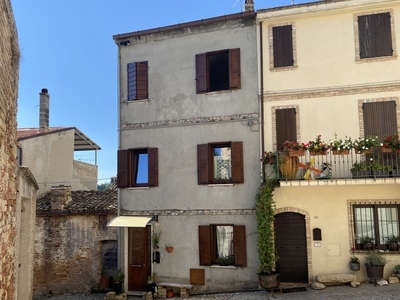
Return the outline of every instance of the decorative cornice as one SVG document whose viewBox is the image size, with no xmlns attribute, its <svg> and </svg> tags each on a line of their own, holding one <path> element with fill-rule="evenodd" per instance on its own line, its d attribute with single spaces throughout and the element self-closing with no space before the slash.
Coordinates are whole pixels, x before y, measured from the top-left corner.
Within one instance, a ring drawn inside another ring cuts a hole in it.
<svg viewBox="0 0 400 300">
<path fill-rule="evenodd" d="M 191 216 L 214 215 L 255 215 L 256 211 L 255 209 L 231 209 L 215 210 L 211 209 L 197 210 L 185 210 L 173 209 L 167 210 L 169 209 L 161 210 L 140 210 L 142 211 L 136 210 L 134 211 L 122 209 L 121 211 L 121 215 L 128 216 L 151 216 L 155 215 L 162 216 Z"/>
<path fill-rule="evenodd" d="M 213 123 L 219 123 L 234 122 L 250 120 L 254 120 L 259 118 L 259 113 L 248 113 L 246 114 L 240 114 L 227 116 L 223 116 L 205 117 L 185 119 L 173 120 L 160 121 L 140 123 L 126 123 L 121 125 L 121 129 L 124 130 L 130 129 L 131 130 L 146 129 L 164 127 L 190 126 L 195 125 L 201 125 Z"/>
</svg>

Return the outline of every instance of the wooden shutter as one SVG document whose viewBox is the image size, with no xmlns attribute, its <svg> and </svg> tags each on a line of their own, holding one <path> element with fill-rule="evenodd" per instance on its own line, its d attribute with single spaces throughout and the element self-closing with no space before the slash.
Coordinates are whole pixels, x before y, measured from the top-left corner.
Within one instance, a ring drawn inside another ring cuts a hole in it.
<svg viewBox="0 0 400 300">
<path fill-rule="evenodd" d="M 209 174 L 208 149 L 208 144 L 200 144 L 202 145 L 197 145 L 197 149 L 198 167 L 198 184 L 208 184 L 209 182 Z"/>
<path fill-rule="evenodd" d="M 136 82 L 137 90 L 137 94 L 136 99 L 148 99 L 148 63 L 149 62 L 146 61 L 142 62 L 138 62 L 136 65 L 136 69 L 137 77 Z"/>
<path fill-rule="evenodd" d="M 392 40 L 390 20 L 391 17 L 389 12 L 385 12 L 387 13 L 382 13 L 378 14 L 378 20 L 376 30 L 377 34 L 376 35 L 377 42 L 376 40 L 377 50 L 377 56 L 392 56 L 393 52 L 392 45 Z"/>
<path fill-rule="evenodd" d="M 293 53 L 292 27 L 290 24 L 285 26 L 281 26 L 273 27 L 273 47 L 274 63 L 274 67 L 294 66 Z"/>
<path fill-rule="evenodd" d="M 208 92 L 207 91 L 207 60 L 206 53 L 202 53 L 204 54 L 197 54 L 196 57 L 196 94 Z"/>
<path fill-rule="evenodd" d="M 232 182 L 237 183 L 244 183 L 243 159 L 243 142 L 233 142 L 231 143 L 232 167 Z"/>
<path fill-rule="evenodd" d="M 234 228 L 234 250 L 235 266 L 239 266 L 246 267 L 247 265 L 246 243 L 246 235 L 245 226 L 243 225 L 235 225 Z"/>
<path fill-rule="evenodd" d="M 240 63 L 240 50 L 241 49 L 238 48 L 234 49 L 230 49 L 229 52 L 229 81 L 230 89 L 240 89 L 241 87 L 241 77 L 240 72 L 241 74 Z"/>
<path fill-rule="evenodd" d="M 376 102 L 364 103 L 363 106 L 364 133 L 365 136 L 369 135 L 378 136 L 379 140 L 382 141 L 385 135 L 394 134 L 398 132 L 397 123 L 396 109 L 396 105 L 395 101 L 386 101 L 384 102 Z"/>
<path fill-rule="evenodd" d="M 202 225 L 201 224 L 198 228 L 199 240 L 199 264 L 202 265 L 207 265 L 205 266 L 211 265 L 211 237 L 210 226 Z"/>
<path fill-rule="evenodd" d="M 136 78 L 136 63 L 129 63 L 127 66 L 127 70 L 128 88 L 128 101 L 131 100 L 136 100 L 137 91 Z"/>
<path fill-rule="evenodd" d="M 158 148 L 149 148 L 148 151 L 148 185 L 151 186 L 158 186 Z"/>
<path fill-rule="evenodd" d="M 130 151 L 128 150 L 118 150 L 117 155 L 117 164 L 118 168 L 117 173 L 117 187 L 120 188 L 129 187 L 130 185 L 129 175 L 131 170 L 130 165 Z"/>
<path fill-rule="evenodd" d="M 296 120 L 296 111 L 293 107 L 289 109 L 276 109 L 276 128 L 277 150 L 281 150 L 282 146 L 285 141 L 297 141 Z"/>
</svg>

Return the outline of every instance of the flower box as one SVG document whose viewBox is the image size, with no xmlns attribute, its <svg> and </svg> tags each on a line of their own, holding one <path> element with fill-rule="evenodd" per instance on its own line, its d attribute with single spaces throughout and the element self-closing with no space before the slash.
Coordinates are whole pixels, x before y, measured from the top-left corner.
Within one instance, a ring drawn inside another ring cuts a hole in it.
<svg viewBox="0 0 400 300">
<path fill-rule="evenodd" d="M 381 148 L 381 152 L 384 153 L 391 153 L 394 151 L 390 148 L 389 148 L 382 146 Z"/>
<path fill-rule="evenodd" d="M 313 156 L 327 155 L 328 151 L 329 150 L 324 150 L 326 151 L 310 151 L 310 155 Z"/>
<path fill-rule="evenodd" d="M 363 149 L 359 147 L 355 147 L 355 149 L 356 153 L 361 154 L 372 154 L 373 150 L 373 148 L 372 147 Z"/>
<path fill-rule="evenodd" d="M 349 149 L 345 149 L 343 150 L 332 150 L 333 155 L 347 155 L 351 152 L 350 151 Z"/>
<path fill-rule="evenodd" d="M 304 156 L 305 154 L 305 150 L 302 149 L 296 150 L 289 149 L 288 152 L 289 156 L 292 157 Z"/>
</svg>

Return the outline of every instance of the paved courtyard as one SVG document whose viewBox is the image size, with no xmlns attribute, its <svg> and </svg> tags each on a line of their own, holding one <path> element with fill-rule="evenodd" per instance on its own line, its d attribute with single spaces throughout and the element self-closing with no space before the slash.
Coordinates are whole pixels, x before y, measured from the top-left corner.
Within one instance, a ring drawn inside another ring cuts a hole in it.
<svg viewBox="0 0 400 300">
<path fill-rule="evenodd" d="M 307 291 L 302 292 L 284 293 L 271 293 L 264 291 L 233 293 L 227 293 L 200 295 L 193 295 L 188 299 L 203 299 L 226 300 L 277 300 L 281 299 L 300 300 L 333 300 L 340 299 L 363 300 L 385 300 L 400 299 L 400 284 L 392 284 L 384 286 L 376 286 L 370 283 L 365 283 L 355 289 L 347 285 L 336 286 L 328 287 L 323 290 L 313 290 L 307 287 Z M 37 300 L 51 299 L 52 300 L 104 300 L 104 294 L 90 294 L 88 295 L 72 295 L 56 296 L 49 298 L 38 298 Z M 142 297 L 129 296 L 129 300 L 138 300 Z M 173 299 L 181 299 L 179 298 L 170 298 Z"/>
</svg>

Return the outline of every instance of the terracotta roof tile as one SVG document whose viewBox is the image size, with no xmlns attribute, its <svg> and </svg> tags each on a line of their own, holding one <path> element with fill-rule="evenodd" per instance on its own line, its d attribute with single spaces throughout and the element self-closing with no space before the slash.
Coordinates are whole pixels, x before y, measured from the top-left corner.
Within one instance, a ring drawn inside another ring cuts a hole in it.
<svg viewBox="0 0 400 300">
<path fill-rule="evenodd" d="M 67 130 L 72 129 L 74 128 L 72 127 L 51 127 L 45 132 L 41 132 L 40 133 L 39 128 L 18 128 L 17 131 L 17 137 L 18 141 L 21 140 L 32 138 L 38 136 L 49 134 L 54 132 Z"/>
</svg>

